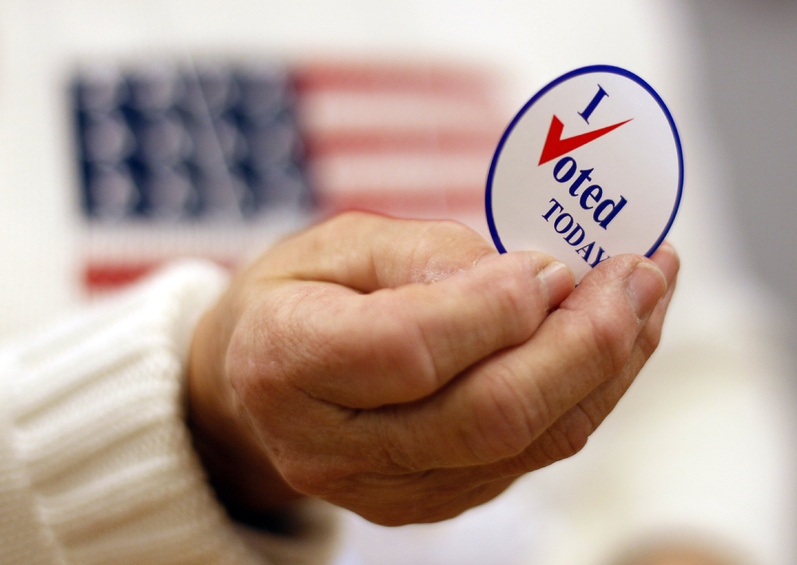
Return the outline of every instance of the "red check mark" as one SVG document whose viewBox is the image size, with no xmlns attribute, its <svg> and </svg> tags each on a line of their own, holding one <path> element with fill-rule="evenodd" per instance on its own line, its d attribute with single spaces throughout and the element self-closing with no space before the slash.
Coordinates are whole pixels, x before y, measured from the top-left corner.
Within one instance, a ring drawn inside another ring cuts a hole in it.
<svg viewBox="0 0 797 565">
<path fill-rule="evenodd" d="M 541 155 L 538 166 L 557 158 L 589 143 L 603 136 L 624 124 L 630 122 L 631 119 L 590 132 L 563 139 L 561 137 L 563 130 L 563 124 L 554 114 L 549 130 Z"/>
</svg>

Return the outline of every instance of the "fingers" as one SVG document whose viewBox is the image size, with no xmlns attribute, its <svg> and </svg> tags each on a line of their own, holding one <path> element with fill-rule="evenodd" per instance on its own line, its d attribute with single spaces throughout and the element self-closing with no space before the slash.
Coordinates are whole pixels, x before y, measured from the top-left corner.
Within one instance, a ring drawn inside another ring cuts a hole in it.
<svg viewBox="0 0 797 565">
<path fill-rule="evenodd" d="M 669 282 L 667 292 L 658 303 L 639 335 L 628 361 L 622 370 L 591 392 L 588 396 L 567 412 L 552 425 L 519 456 L 493 466 L 492 472 L 504 477 L 516 477 L 576 454 L 587 443 L 587 439 L 597 428 L 625 393 L 658 344 L 665 315 L 674 291 L 679 266 L 677 256 L 671 246 L 666 244 L 652 259 L 659 265 Z"/>
<path fill-rule="evenodd" d="M 497 254 L 496 250 L 477 233 L 463 225 L 452 221 L 425 221 L 399 220 L 377 215 L 358 212 L 350 212 L 336 217 L 284 241 L 270 250 L 257 267 L 268 276 L 330 282 L 367 293 L 382 288 L 390 288 L 410 283 L 423 283 L 436 281 L 472 267 L 483 257 Z"/>
<path fill-rule="evenodd" d="M 495 352 L 527 341 L 545 318 L 573 289 L 573 278 L 569 269 L 539 253 L 518 253 L 484 258 L 476 267 L 432 284 L 410 285 L 376 291 L 366 296 L 346 292 L 335 286 L 312 286 L 313 300 L 292 290 L 291 295 L 277 301 L 290 315 L 292 326 L 272 313 L 267 318 L 284 327 L 291 327 L 298 338 L 290 338 L 290 349 L 276 340 L 271 345 L 292 355 L 282 355 L 281 366 L 294 385 L 317 398 L 351 408 L 367 409 L 385 405 L 409 402 L 431 395 L 461 371 Z"/>
<path fill-rule="evenodd" d="M 528 342 L 497 354 L 467 372 L 433 398 L 396 416 L 394 423 L 386 432 L 395 451 L 395 459 L 409 468 L 486 464 L 520 456 L 553 425 L 571 411 L 581 427 L 574 428 L 566 419 L 550 432 L 549 439 L 566 428 L 564 447 L 550 453 L 551 458 L 580 448 L 577 429 L 591 431 L 605 415 L 650 354 L 662 323 L 663 313 L 652 315 L 674 281 L 677 270 L 677 258 L 671 248 L 665 247 L 654 262 L 635 256 L 618 257 L 604 263 L 590 273 L 557 310 L 546 319 Z M 576 405 L 594 393 L 589 403 L 574 410 Z M 602 386 L 619 374 L 619 383 Z"/>
<path fill-rule="evenodd" d="M 621 371 L 588 395 L 577 407 L 586 415 L 594 430 L 615 406 L 654 351 L 658 345 L 665 316 L 674 291 L 679 266 L 677 256 L 671 246 L 667 244 L 651 259 L 660 267 L 668 282 L 667 292 L 659 301 L 638 336 L 628 361 Z M 567 419 L 567 414 L 562 418 Z"/>
<path fill-rule="evenodd" d="M 387 526 L 399 526 L 414 523 L 436 522 L 452 518 L 467 510 L 493 499 L 509 487 L 514 479 L 487 481 L 474 480 L 471 470 L 451 469 L 442 469 L 420 474 L 413 474 L 402 476 L 382 477 L 378 479 L 358 477 L 353 481 L 345 483 L 327 498 L 328 501 L 346 508 L 356 507 L 358 514 L 375 523 Z"/>
<path fill-rule="evenodd" d="M 227 352 L 227 368 L 234 359 L 237 377 L 230 380 L 247 418 L 282 479 L 297 491 L 335 502 L 379 522 L 390 524 L 448 518 L 499 493 L 517 476 L 574 453 L 615 404 L 655 348 L 678 269 L 677 255 L 667 245 L 650 260 L 635 256 L 618 257 L 600 264 L 573 290 L 572 277 L 548 257 L 530 252 L 498 256 L 484 250 L 470 232 L 456 225 L 419 222 L 412 227 L 369 216 L 370 228 L 352 232 L 387 252 L 392 240 L 425 227 L 450 234 L 448 251 L 438 257 L 417 240 L 415 247 L 392 244 L 396 269 L 380 264 L 377 257 L 346 257 L 346 249 L 335 250 L 340 261 L 324 263 L 325 238 L 345 225 L 326 224 L 316 234 L 294 240 L 259 264 L 264 276 L 247 294 L 262 292 L 259 308 L 251 309 Z M 289 255 L 301 252 L 316 258 L 292 271 L 287 267 Z"/>
</svg>

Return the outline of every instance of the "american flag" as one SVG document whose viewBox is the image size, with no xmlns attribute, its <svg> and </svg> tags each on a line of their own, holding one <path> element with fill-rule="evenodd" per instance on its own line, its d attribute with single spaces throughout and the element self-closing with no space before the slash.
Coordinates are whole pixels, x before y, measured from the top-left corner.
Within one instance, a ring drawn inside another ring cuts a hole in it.
<svg viewBox="0 0 797 565">
<path fill-rule="evenodd" d="M 287 65 L 270 62 L 160 62 L 132 65 L 95 64 L 80 68 L 71 84 L 76 140 L 75 149 L 84 224 L 83 267 L 85 286 L 91 293 L 115 288 L 135 280 L 166 261 L 185 255 L 207 257 L 231 268 L 247 258 L 244 252 L 323 216 L 350 209 L 369 210 L 399 217 L 472 219 L 483 215 L 484 184 L 492 155 L 504 125 L 496 95 L 496 76 L 484 70 L 443 64 L 387 62 L 304 62 Z"/>
</svg>

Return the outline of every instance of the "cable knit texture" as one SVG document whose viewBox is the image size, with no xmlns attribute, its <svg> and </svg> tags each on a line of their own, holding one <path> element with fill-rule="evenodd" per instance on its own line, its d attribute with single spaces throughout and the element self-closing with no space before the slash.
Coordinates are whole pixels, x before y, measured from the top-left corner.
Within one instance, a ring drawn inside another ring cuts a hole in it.
<svg viewBox="0 0 797 565">
<path fill-rule="evenodd" d="M 193 329 L 200 314 L 216 299 L 226 281 L 225 273 L 205 263 L 186 263 L 163 272 L 138 288 L 33 338 L 1 351 L 0 360 L 0 563 L 48 564 L 309 563 L 324 560 L 333 532 L 325 509 L 309 504 L 299 511 L 302 530 L 289 537 L 254 532 L 231 522 L 215 499 L 192 448 L 189 432 L 184 423 L 185 362 Z"/>
</svg>

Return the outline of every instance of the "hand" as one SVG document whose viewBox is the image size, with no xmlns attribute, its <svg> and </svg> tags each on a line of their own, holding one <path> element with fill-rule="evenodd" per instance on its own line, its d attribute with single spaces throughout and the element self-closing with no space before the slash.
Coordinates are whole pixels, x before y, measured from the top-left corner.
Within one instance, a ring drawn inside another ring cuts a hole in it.
<svg viewBox="0 0 797 565">
<path fill-rule="evenodd" d="M 377 523 L 392 525 L 443 520 L 497 496 L 519 476 L 575 454 L 620 398 L 656 347 L 678 268 L 676 252 L 666 243 L 651 259 L 625 255 L 605 261 L 586 276 L 574 291 L 571 272 L 545 254 L 526 252 L 500 255 L 479 235 L 454 222 L 405 221 L 350 212 L 279 243 L 237 277 L 221 300 L 201 321 L 194 336 L 189 371 L 190 421 L 199 451 L 218 490 L 228 504 L 262 512 L 302 495 L 320 498 L 352 510 Z"/>
</svg>

